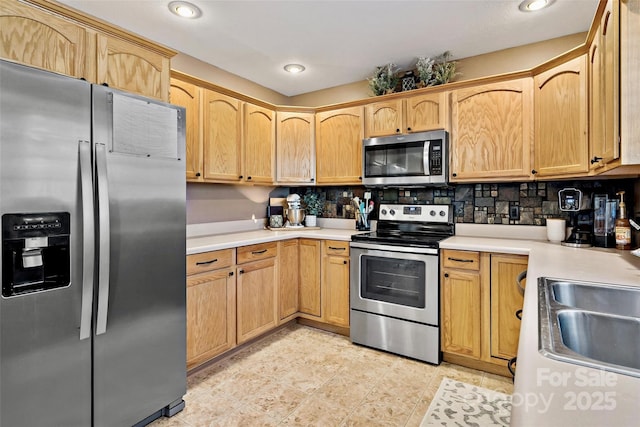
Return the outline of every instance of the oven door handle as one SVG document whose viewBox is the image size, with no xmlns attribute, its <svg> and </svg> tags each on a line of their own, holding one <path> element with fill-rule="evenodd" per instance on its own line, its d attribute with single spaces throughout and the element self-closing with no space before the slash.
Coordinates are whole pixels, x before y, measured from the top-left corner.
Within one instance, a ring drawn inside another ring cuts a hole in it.
<svg viewBox="0 0 640 427">
<path fill-rule="evenodd" d="M 382 251 L 397 252 L 419 254 L 434 255 L 438 255 L 438 249 L 434 248 L 415 247 L 405 246 L 397 246 L 374 244 L 359 242 L 351 242 L 350 245 L 351 248 L 362 249 L 366 249 Z"/>
</svg>

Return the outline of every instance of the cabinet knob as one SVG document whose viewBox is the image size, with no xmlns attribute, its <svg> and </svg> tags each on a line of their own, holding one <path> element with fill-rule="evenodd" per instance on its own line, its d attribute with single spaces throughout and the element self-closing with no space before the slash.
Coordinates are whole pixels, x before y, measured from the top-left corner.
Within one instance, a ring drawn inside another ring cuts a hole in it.
<svg viewBox="0 0 640 427">
<path fill-rule="evenodd" d="M 316 179 L 312 178 L 311 177 L 310 182 L 314 182 L 315 180 Z"/>
<path fill-rule="evenodd" d="M 396 129 L 396 133 L 400 133 L 400 129 L 398 129 L 400 128 Z"/>
<path fill-rule="evenodd" d="M 237 272 L 240 274 L 244 274 L 244 270 L 242 269 Z"/>
<path fill-rule="evenodd" d="M 447 274 L 446 272 L 444 275 L 445 278 L 448 278 L 449 276 L 448 272 Z"/>
<path fill-rule="evenodd" d="M 603 159 L 602 157 L 594 156 L 593 159 L 590 160 L 591 164 L 593 164 L 597 163 Z"/>
<path fill-rule="evenodd" d="M 408 127 L 407 130 L 408 131 L 410 132 L 412 130 L 411 127 Z"/>
<path fill-rule="evenodd" d="M 230 277 L 234 276 L 234 273 L 233 272 L 229 272 L 228 276 L 229 274 L 229 278 Z"/>
<path fill-rule="evenodd" d="M 534 169 L 530 172 L 535 175 L 536 173 L 537 175 L 538 171 Z"/>
<path fill-rule="evenodd" d="M 455 173 L 452 173 L 452 177 L 457 177 L 457 173 L 453 172 Z"/>
<path fill-rule="evenodd" d="M 250 176 L 248 176 L 247 179 L 250 180 L 253 178 Z"/>
<path fill-rule="evenodd" d="M 199 173 L 198 171 L 195 175 L 196 177 L 200 177 L 201 175 L 200 171 Z"/>
<path fill-rule="evenodd" d="M 344 259 L 343 264 L 345 264 L 346 266 L 347 262 L 346 259 L 345 261 Z"/>
<path fill-rule="evenodd" d="M 361 181 L 362 180 L 362 176 L 360 176 L 357 178 Z"/>
<path fill-rule="evenodd" d="M 241 175 L 240 174 L 239 179 L 242 179 L 243 177 L 243 175 Z"/>
</svg>

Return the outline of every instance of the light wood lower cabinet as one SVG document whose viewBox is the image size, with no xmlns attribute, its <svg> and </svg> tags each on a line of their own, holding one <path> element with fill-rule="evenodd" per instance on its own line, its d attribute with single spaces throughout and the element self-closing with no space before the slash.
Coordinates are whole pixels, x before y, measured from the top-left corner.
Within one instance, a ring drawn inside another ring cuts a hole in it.
<svg viewBox="0 0 640 427">
<path fill-rule="evenodd" d="M 235 262 L 235 249 L 223 250 L 187 256 L 187 368 L 190 369 L 236 346 L 236 283 L 234 270 L 232 266 Z"/>
<path fill-rule="evenodd" d="M 300 239 L 299 252 L 299 312 L 320 318 L 321 316 L 321 258 L 320 241 L 312 239 Z"/>
<path fill-rule="evenodd" d="M 279 309 L 279 321 L 292 316 L 299 311 L 299 293 L 300 273 L 299 262 L 300 258 L 299 249 L 300 248 L 299 239 L 282 241 L 278 243 L 278 293 L 279 299 L 278 303 Z"/>
<path fill-rule="evenodd" d="M 442 250 L 441 303 L 441 331 L 444 360 L 463 365 L 508 376 L 507 362 L 517 354 L 520 325 L 520 321 L 516 316 L 516 311 L 522 308 L 523 299 L 518 290 L 515 277 L 527 268 L 528 256 L 451 250 Z"/>
<path fill-rule="evenodd" d="M 349 314 L 350 310 L 349 291 L 349 242 L 327 240 L 322 243 L 322 285 L 323 317 L 325 322 L 336 326 L 349 327 Z"/>
<path fill-rule="evenodd" d="M 264 260 L 248 263 L 237 267 L 237 341 L 239 345 L 275 327 L 278 322 L 278 308 L 276 304 L 276 261 L 274 257 Z"/>
</svg>

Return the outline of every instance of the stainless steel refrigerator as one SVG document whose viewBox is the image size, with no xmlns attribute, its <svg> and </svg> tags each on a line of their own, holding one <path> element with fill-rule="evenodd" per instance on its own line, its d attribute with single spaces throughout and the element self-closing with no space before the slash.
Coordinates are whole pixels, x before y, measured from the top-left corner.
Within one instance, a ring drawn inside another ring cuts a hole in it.
<svg viewBox="0 0 640 427">
<path fill-rule="evenodd" d="M 185 238 L 185 112 L 182 108 L 5 61 L 0 61 L 0 212 L 2 216 L 2 295 L 0 299 L 0 427 L 62 426 L 67 427 L 144 425 L 161 414 L 171 415 L 185 407 L 182 398 L 186 391 Z"/>
</svg>

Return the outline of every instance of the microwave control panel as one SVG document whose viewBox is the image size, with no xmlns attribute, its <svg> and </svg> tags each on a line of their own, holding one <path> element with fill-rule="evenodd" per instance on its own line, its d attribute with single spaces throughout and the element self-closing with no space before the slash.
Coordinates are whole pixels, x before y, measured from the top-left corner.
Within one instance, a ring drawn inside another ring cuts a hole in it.
<svg viewBox="0 0 640 427">
<path fill-rule="evenodd" d="M 429 150 L 429 171 L 430 175 L 443 175 L 442 151 L 443 141 L 441 140 L 434 140 L 430 141 Z"/>
</svg>

